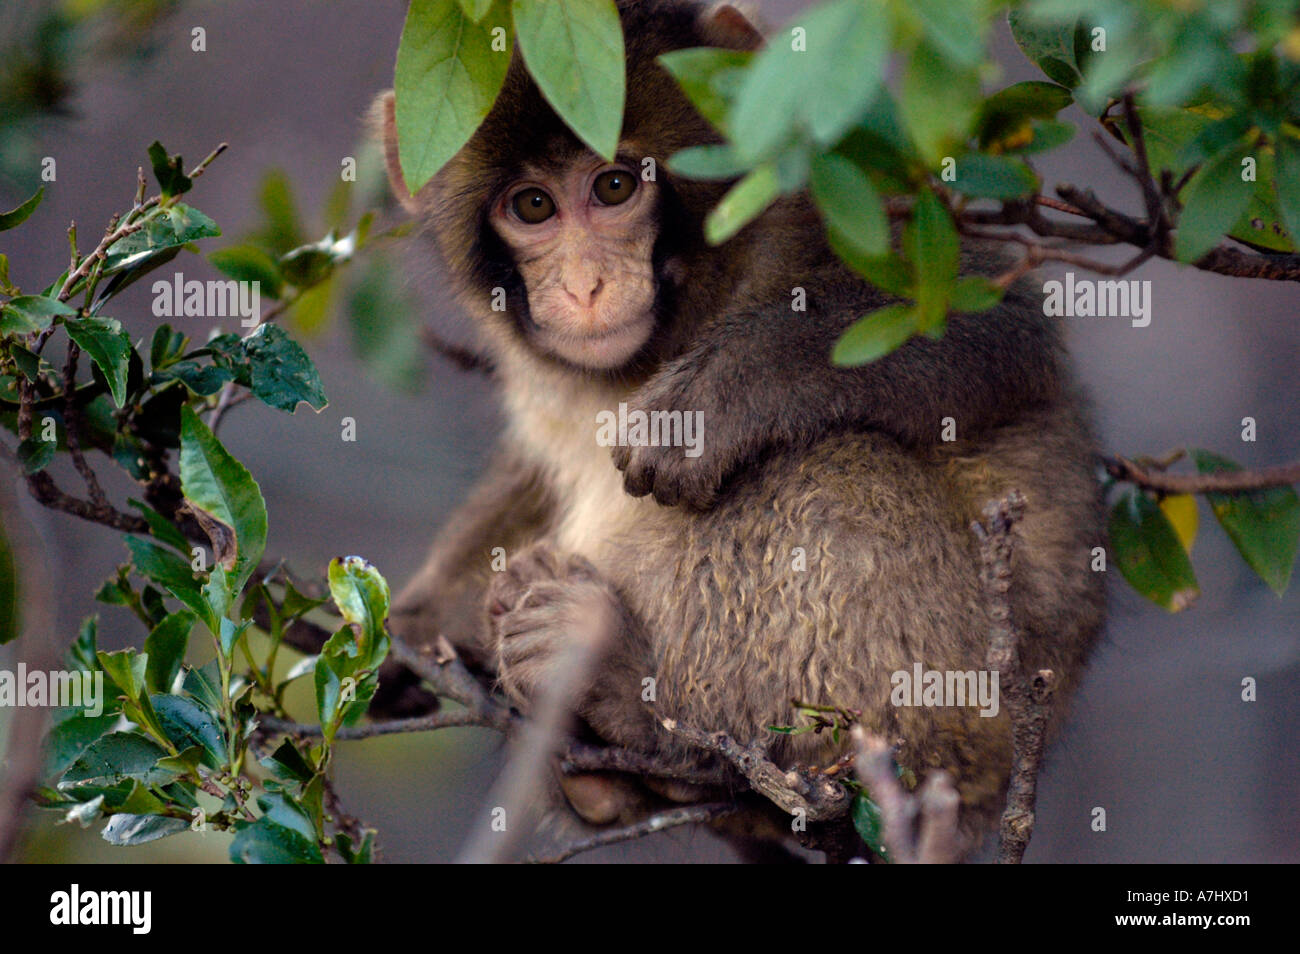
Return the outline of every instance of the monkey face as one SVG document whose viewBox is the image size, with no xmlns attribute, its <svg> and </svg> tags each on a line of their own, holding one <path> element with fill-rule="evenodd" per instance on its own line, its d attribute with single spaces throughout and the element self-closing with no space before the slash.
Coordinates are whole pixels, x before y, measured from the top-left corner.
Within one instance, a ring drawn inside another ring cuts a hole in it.
<svg viewBox="0 0 1300 954">
<path fill-rule="evenodd" d="M 657 235 L 655 182 L 642 182 L 629 163 L 607 163 L 589 152 L 554 168 L 531 168 L 505 188 L 491 203 L 487 222 L 507 248 L 525 287 L 528 314 L 521 319 L 522 331 L 541 350 L 579 367 L 606 370 L 622 367 L 648 342 L 655 328 L 655 277 L 652 256 Z"/>
</svg>

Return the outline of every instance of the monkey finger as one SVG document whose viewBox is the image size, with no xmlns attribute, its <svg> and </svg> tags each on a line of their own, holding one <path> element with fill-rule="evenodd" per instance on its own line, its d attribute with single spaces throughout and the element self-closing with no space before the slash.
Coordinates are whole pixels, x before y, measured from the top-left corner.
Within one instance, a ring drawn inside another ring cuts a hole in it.
<svg viewBox="0 0 1300 954">
<path fill-rule="evenodd" d="M 642 497 L 648 495 L 654 489 L 655 471 L 655 466 L 644 458 L 644 454 L 637 454 L 635 460 L 631 460 L 624 471 L 624 484 L 626 492 L 630 495 L 636 497 Z"/>
</svg>

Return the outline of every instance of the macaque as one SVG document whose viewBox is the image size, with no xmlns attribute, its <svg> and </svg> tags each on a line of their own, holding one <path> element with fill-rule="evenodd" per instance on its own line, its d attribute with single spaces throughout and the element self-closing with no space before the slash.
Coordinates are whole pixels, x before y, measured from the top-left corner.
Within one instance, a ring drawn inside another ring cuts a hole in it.
<svg viewBox="0 0 1300 954">
<path fill-rule="evenodd" d="M 1069 376 L 1056 328 L 1018 285 L 993 312 L 952 316 L 941 339 L 915 338 L 888 357 L 860 368 L 834 367 L 830 349 L 852 322 L 888 299 L 835 258 L 807 194 L 784 197 L 727 243 L 707 245 L 701 223 L 729 185 L 677 178 L 666 161 L 682 148 L 721 140 L 655 60 L 665 51 L 698 46 L 755 49 L 760 35 L 734 7 L 677 0 L 619 0 L 627 52 L 627 101 L 620 146 L 613 162 L 590 152 L 551 110 L 515 54 L 503 90 L 480 130 L 427 187 L 410 196 L 399 169 L 391 93 L 376 106 L 394 191 L 429 230 L 446 274 L 493 357 L 507 418 L 496 458 L 469 499 L 438 536 L 428 562 L 394 604 L 393 630 L 416 645 L 445 635 L 469 663 L 494 672 L 507 696 L 525 713 L 550 683 L 574 633 L 600 629 L 600 656 L 571 708 L 600 739 L 682 765 L 713 763 L 662 727 L 664 718 L 765 746 L 777 764 L 829 765 L 845 751 L 828 733 L 776 734 L 768 727 L 796 724 L 795 701 L 861 710 L 863 724 L 896 743 L 896 760 L 919 777 L 939 767 L 955 776 L 968 829 L 977 831 L 999 812 L 1011 760 L 1007 712 L 984 716 L 976 706 L 912 706 L 890 702 L 895 672 L 984 670 L 989 626 L 971 523 L 985 503 L 1018 488 L 1029 502 L 1018 532 L 1011 600 L 1027 669 L 1055 669 L 1057 716 L 1077 683 L 1103 618 L 1102 580 L 1088 567 L 1092 549 L 1102 543 L 1102 516 L 1088 423 Z M 635 412 L 675 412 L 699 426 L 694 446 L 637 441 L 608 422 Z M 573 806 L 592 822 L 615 817 L 608 800 Z M 989 274 L 999 267 L 992 254 L 976 253 L 964 265 Z M 807 311 L 790 308 L 795 286 L 806 290 Z M 493 573 L 492 550 L 508 553 L 507 569 Z"/>
</svg>

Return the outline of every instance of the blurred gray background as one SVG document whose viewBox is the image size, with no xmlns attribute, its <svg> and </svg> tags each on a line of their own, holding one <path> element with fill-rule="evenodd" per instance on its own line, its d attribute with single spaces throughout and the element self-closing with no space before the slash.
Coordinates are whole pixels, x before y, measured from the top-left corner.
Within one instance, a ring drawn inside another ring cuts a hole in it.
<svg viewBox="0 0 1300 954">
<path fill-rule="evenodd" d="M 1204 594 L 1196 606 L 1173 617 L 1145 603 L 1114 576 L 1110 625 L 1064 737 L 1050 755 L 1029 862 L 1300 861 L 1300 586 L 1279 601 L 1241 561 L 1204 507 L 1194 561 Z M 156 137 L 191 164 L 224 139 L 231 147 L 189 197 L 226 230 L 207 250 L 226 244 L 258 225 L 254 195 L 268 167 L 287 171 L 313 233 L 323 234 L 317 211 L 338 179 L 340 158 L 357 154 L 361 118 L 374 95 L 389 84 L 405 2 L 365 0 L 187 3 L 153 30 L 156 52 L 146 60 L 85 65 L 70 116 L 41 126 L 38 154 L 57 157 L 58 175 L 37 215 L 20 231 L 0 237 L 15 282 L 42 283 L 67 265 L 64 229 L 73 217 L 89 238 L 126 202 L 146 146 Z M 268 554 L 284 555 L 301 574 L 318 574 L 332 556 L 356 552 L 376 563 L 397 590 L 417 568 L 429 540 L 484 464 L 499 420 L 486 384 L 430 356 L 424 388 L 400 394 L 367 378 L 347 339 L 343 315 L 305 343 L 318 365 L 332 403 L 323 413 L 289 416 L 254 403 L 232 411 L 221 436 L 260 482 L 272 515 Z M 1257 467 L 1300 458 L 1300 407 L 1295 399 L 1300 361 L 1300 317 L 1295 286 L 1216 277 L 1155 262 L 1132 277 L 1153 280 L 1154 320 L 1142 330 L 1116 319 L 1068 319 L 1079 375 L 1093 396 L 1104 450 L 1157 455 L 1177 446 L 1203 446 Z M 343 745 L 336 775 L 345 804 L 377 828 L 389 861 L 447 861 L 485 810 L 482 801 L 501 759 L 494 734 L 468 729 Z M 102 640 L 110 646 L 142 639 L 134 619 L 89 597 L 125 553 L 118 534 L 59 515 L 34 514 L 46 531 L 60 578 L 60 622 L 65 643 L 85 614 L 100 611 Z M 121 862 L 224 860 L 227 841 L 220 835 L 174 837 L 140 849 L 117 849 L 41 815 L 34 824 L 27 857 Z M 1075 110 L 1082 132 L 1067 149 L 1039 164 L 1046 182 L 1090 183 L 1102 197 L 1137 211 L 1136 196 L 1089 139 L 1089 119 Z M 731 860 L 730 852 L 704 833 L 679 831 L 583 856 L 585 861 Z M 427 321 L 455 340 L 469 338 L 417 246 L 404 259 L 403 282 L 427 304 Z M 151 326 L 146 282 L 122 297 L 112 313 L 139 335 Z M 1040 77 L 1000 31 L 1001 84 Z M 761 6 L 775 26 L 804 4 L 769 0 Z M 204 260 L 188 255 L 176 261 L 187 277 L 217 277 Z M 1259 702 L 1239 701 L 1244 676 L 1258 680 Z M 207 29 L 207 53 L 189 51 L 193 26 Z M 357 420 L 357 443 L 339 440 L 340 418 Z M 1258 442 L 1241 442 L 1241 419 L 1258 421 Z M 1108 831 L 1091 831 L 1091 809 L 1106 808 Z M 7 209 L 26 196 L 0 194 Z"/>
</svg>

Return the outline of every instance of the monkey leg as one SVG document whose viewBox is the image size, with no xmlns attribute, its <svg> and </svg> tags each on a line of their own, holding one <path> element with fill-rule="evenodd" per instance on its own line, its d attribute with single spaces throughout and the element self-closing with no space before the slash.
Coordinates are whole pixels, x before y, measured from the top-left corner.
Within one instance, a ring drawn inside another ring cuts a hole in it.
<svg viewBox="0 0 1300 954">
<path fill-rule="evenodd" d="M 563 554 L 547 542 L 539 542 L 511 559 L 506 570 L 492 580 L 485 599 L 499 685 L 521 712 L 532 714 L 549 692 L 563 695 L 559 701 L 606 740 L 639 743 L 654 736 L 649 716 L 638 700 L 640 669 L 630 664 L 636 643 L 636 628 L 616 590 L 583 557 Z M 623 818 L 646 802 L 645 794 L 633 780 L 611 773 L 556 774 L 561 788 L 574 811 L 589 824 L 604 824 Z"/>
</svg>

